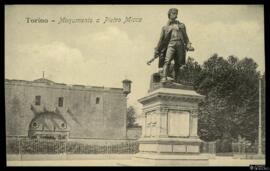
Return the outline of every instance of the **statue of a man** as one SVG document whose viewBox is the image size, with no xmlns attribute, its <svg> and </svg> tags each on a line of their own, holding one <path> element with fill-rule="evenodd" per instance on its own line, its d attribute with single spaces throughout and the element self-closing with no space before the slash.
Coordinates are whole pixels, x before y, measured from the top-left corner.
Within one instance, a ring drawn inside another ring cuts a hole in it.
<svg viewBox="0 0 270 171">
<path fill-rule="evenodd" d="M 170 72 L 171 62 L 174 61 L 174 67 L 173 65 L 174 75 L 174 81 L 177 82 L 177 79 L 179 72 L 180 67 L 185 64 L 186 56 L 186 51 L 194 51 L 194 48 L 192 47 L 187 34 L 186 31 L 185 25 L 177 20 L 176 19 L 178 14 L 178 10 L 175 8 L 173 8 L 168 11 L 168 16 L 169 20 L 167 24 L 168 25 L 163 26 L 162 29 L 160 39 L 157 46 L 155 50 L 154 58 L 147 63 L 150 64 L 155 58 L 159 57 L 159 68 L 163 68 L 161 81 L 166 82 L 171 74 Z"/>
</svg>

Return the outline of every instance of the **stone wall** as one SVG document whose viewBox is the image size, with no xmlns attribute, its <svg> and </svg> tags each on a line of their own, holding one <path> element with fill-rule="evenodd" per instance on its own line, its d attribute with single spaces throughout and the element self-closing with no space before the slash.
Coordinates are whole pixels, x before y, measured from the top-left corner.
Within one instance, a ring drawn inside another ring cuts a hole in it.
<svg viewBox="0 0 270 171">
<path fill-rule="evenodd" d="M 6 132 L 7 136 L 27 136 L 29 124 L 34 116 L 31 106 L 32 105 L 38 110 L 42 111 L 45 106 L 47 110 L 53 111 L 57 107 L 67 122 L 70 132 L 70 138 L 117 138 L 121 139 L 126 138 L 126 99 L 122 89 L 118 88 L 91 87 L 81 86 L 72 86 L 61 84 L 52 84 L 38 83 L 29 81 L 11 80 L 5 80 L 5 99 L 6 121 Z M 58 98 L 63 96 L 64 100 L 63 107 L 58 107 Z M 41 105 L 35 105 L 35 96 L 41 96 Z M 97 105 L 97 98 L 99 98 L 99 101 Z"/>
</svg>

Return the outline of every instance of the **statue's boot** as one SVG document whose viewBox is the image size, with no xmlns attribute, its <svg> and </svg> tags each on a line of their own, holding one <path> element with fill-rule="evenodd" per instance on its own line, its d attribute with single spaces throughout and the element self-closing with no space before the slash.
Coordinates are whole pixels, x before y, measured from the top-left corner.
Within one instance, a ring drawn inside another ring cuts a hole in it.
<svg viewBox="0 0 270 171">
<path fill-rule="evenodd" d="M 167 63 L 165 63 L 164 66 L 163 71 L 163 75 L 161 81 L 161 82 L 165 82 L 169 79 L 167 79 L 168 75 L 168 73 L 170 65 Z"/>
<path fill-rule="evenodd" d="M 174 69 L 174 78 L 175 82 L 178 82 L 179 80 L 178 81 L 179 77 L 178 79 L 179 71 L 179 67 L 178 67 Z"/>
</svg>

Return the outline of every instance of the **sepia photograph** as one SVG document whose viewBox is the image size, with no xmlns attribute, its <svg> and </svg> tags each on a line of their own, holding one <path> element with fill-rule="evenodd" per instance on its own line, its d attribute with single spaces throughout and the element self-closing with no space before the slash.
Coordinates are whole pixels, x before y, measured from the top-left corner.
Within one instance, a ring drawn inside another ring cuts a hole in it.
<svg viewBox="0 0 270 171">
<path fill-rule="evenodd" d="M 60 5 L 5 5 L 5 48 L 5 76 L 5 100 L 6 166 L 188 166 L 243 166 L 255 170 L 260 167 L 265 169 L 265 46 L 264 5 L 114 5 Z"/>
</svg>

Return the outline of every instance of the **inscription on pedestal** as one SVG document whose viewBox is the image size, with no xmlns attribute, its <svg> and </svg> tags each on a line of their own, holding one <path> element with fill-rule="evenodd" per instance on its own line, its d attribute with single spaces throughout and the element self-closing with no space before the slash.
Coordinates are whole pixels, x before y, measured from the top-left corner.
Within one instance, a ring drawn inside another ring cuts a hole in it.
<svg viewBox="0 0 270 171">
<path fill-rule="evenodd" d="M 189 127 L 190 117 L 190 113 L 186 111 L 183 111 L 169 110 L 168 114 L 169 124 L 168 135 L 171 136 L 188 137 L 189 135 Z"/>
</svg>

